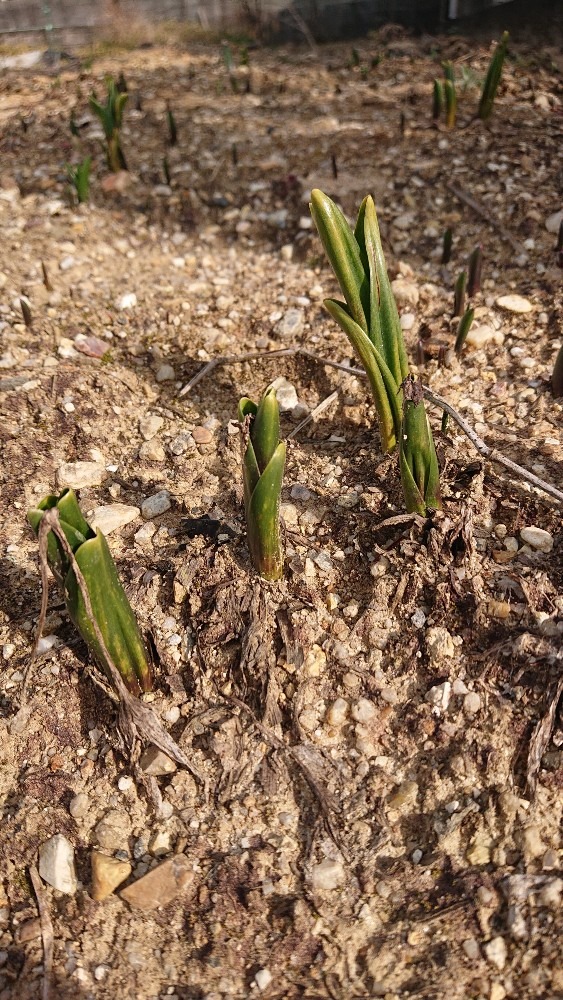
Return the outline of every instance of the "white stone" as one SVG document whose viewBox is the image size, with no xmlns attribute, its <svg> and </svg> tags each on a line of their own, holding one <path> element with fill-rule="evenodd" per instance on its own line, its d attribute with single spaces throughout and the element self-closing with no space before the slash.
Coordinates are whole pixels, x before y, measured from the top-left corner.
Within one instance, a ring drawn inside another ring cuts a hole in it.
<svg viewBox="0 0 563 1000">
<path fill-rule="evenodd" d="M 121 503 L 116 503 L 109 505 L 96 507 L 88 518 L 91 527 L 95 530 L 99 529 L 103 534 L 107 535 L 134 520 L 141 515 L 140 509 L 134 506 Z"/>
<path fill-rule="evenodd" d="M 259 990 L 263 991 L 269 987 L 273 979 L 271 972 L 267 968 L 259 969 L 255 976 L 255 983 Z"/>
<path fill-rule="evenodd" d="M 481 699 L 478 693 L 474 692 L 469 692 L 464 696 L 463 707 L 465 714 L 471 716 L 477 714 L 481 706 Z"/>
<path fill-rule="evenodd" d="M 69 812 L 74 819 L 79 819 L 85 816 L 89 808 L 89 799 L 85 792 L 78 792 L 71 800 L 69 806 Z"/>
<path fill-rule="evenodd" d="M 158 439 L 154 438 L 150 440 L 144 441 L 139 450 L 139 458 L 144 461 L 164 462 L 166 458 L 166 454 L 162 444 Z"/>
<path fill-rule="evenodd" d="M 553 545 L 553 537 L 548 531 L 535 526 L 529 526 L 521 529 L 520 533 L 522 540 L 533 548 L 545 553 L 551 552 Z"/>
<path fill-rule="evenodd" d="M 73 895 L 77 889 L 77 882 L 74 861 L 74 848 L 64 835 L 56 834 L 43 844 L 39 850 L 39 874 L 43 880 L 54 888 L 63 893 Z"/>
<path fill-rule="evenodd" d="M 547 231 L 553 234 L 557 235 L 562 221 L 563 221 L 563 209 L 560 210 L 552 214 L 546 219 L 545 223 L 545 227 Z"/>
<path fill-rule="evenodd" d="M 528 313 L 532 311 L 533 307 L 529 300 L 517 294 L 510 294 L 501 296 L 496 299 L 496 305 L 503 309 L 510 312 L 522 314 Z"/>
<path fill-rule="evenodd" d="M 141 511 L 142 516 L 146 521 L 165 512 L 171 507 L 170 495 L 167 490 L 163 490 L 147 498 L 142 502 Z"/>
<path fill-rule="evenodd" d="M 406 332 L 410 331 L 413 327 L 415 323 L 416 319 L 415 314 L 407 312 L 400 315 L 400 322 L 402 330 Z"/>
<path fill-rule="evenodd" d="M 419 301 L 419 291 L 418 287 L 415 283 L 404 278 L 396 278 L 392 283 L 392 289 L 398 305 L 402 305 L 416 307 Z"/>
<path fill-rule="evenodd" d="M 317 890 L 333 890 L 338 888 L 344 884 L 345 880 L 345 872 L 342 863 L 331 859 L 326 859 L 313 867 L 311 877 L 313 888 Z"/>
<path fill-rule="evenodd" d="M 411 212 L 406 212 L 394 218 L 392 224 L 394 227 L 402 231 L 406 231 L 410 229 L 415 221 L 415 215 Z"/>
<path fill-rule="evenodd" d="M 157 369 L 155 376 L 157 382 L 171 381 L 175 379 L 175 372 L 173 367 L 170 364 L 164 363 Z"/>
<path fill-rule="evenodd" d="M 466 345 L 479 349 L 488 343 L 493 343 L 501 346 L 504 341 L 504 334 L 499 330 L 495 330 L 491 325 L 485 324 L 471 327 L 465 341 Z"/>
<path fill-rule="evenodd" d="M 154 414 L 142 416 L 139 421 L 139 430 L 142 436 L 145 441 L 151 440 L 158 432 L 162 428 L 164 421 L 162 417 Z"/>
<path fill-rule="evenodd" d="M 497 936 L 487 943 L 484 947 L 485 954 L 488 962 L 496 967 L 499 971 L 503 970 L 506 964 L 507 956 L 507 948 L 503 937 Z"/>
<path fill-rule="evenodd" d="M 326 720 L 329 725 L 335 728 L 340 728 L 345 722 L 347 717 L 349 706 L 347 701 L 342 698 L 337 698 L 329 708 L 327 712 Z"/>
<path fill-rule="evenodd" d="M 425 633 L 426 647 L 429 658 L 433 664 L 437 664 L 445 658 L 450 658 L 454 656 L 455 648 L 453 640 L 451 635 L 447 629 L 443 627 L 429 627 Z"/>
<path fill-rule="evenodd" d="M 360 698 L 352 707 L 351 713 L 354 720 L 361 723 L 370 722 L 376 715 L 376 708 L 373 702 L 365 698 Z"/>
<path fill-rule="evenodd" d="M 56 475 L 57 485 L 60 487 L 70 487 L 74 489 L 79 489 L 84 487 L 101 485 L 105 474 L 105 467 L 100 463 L 96 462 L 76 461 L 77 462 L 63 463 L 58 469 Z"/>
<path fill-rule="evenodd" d="M 434 686 L 428 691 L 425 697 L 425 700 L 441 711 L 447 711 L 451 696 L 451 684 L 448 680 L 442 683 L 442 684 Z"/>
<path fill-rule="evenodd" d="M 284 377 L 280 377 L 271 383 L 271 387 L 275 389 L 280 412 L 289 412 L 293 411 L 299 402 L 295 386 Z"/>
<path fill-rule="evenodd" d="M 278 336 L 289 339 L 297 336 L 302 332 L 304 325 L 304 310 L 296 308 L 292 308 L 287 310 L 275 327 L 275 331 Z"/>
<path fill-rule="evenodd" d="M 116 308 L 119 310 L 124 310 L 129 309 L 137 305 L 137 298 L 136 293 L 132 292 L 133 293 L 127 293 L 121 296 L 116 302 Z"/>
<path fill-rule="evenodd" d="M 142 547 L 149 544 L 157 529 L 156 526 L 153 522 L 148 522 L 134 534 L 134 538 L 136 543 Z"/>
</svg>

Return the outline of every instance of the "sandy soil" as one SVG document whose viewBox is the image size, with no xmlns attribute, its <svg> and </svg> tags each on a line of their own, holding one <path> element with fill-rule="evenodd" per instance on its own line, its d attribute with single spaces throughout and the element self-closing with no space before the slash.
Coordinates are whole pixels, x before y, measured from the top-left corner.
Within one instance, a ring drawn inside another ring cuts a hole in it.
<svg viewBox="0 0 563 1000">
<path fill-rule="evenodd" d="M 39 894 L 54 931 L 51 997 L 219 1000 L 226 997 L 553 998 L 563 995 L 561 952 L 561 720 L 556 711 L 563 625 L 561 504 L 482 459 L 454 423 L 442 433 L 438 408 L 429 408 L 443 473 L 444 510 L 432 520 L 404 520 L 396 463 L 380 455 L 373 405 L 363 380 L 300 355 L 240 361 L 214 369 L 187 394 L 180 391 L 211 357 L 302 347 L 323 358 L 345 361 L 351 348 L 321 305 L 336 287 L 308 218 L 308 193 L 316 185 L 336 197 L 351 216 L 368 190 L 376 200 L 410 356 L 427 385 L 450 401 L 489 444 L 554 485 L 562 484 L 561 402 L 552 399 L 549 378 L 561 339 L 563 300 L 555 247 L 562 200 L 562 85 L 555 48 L 513 47 L 491 124 L 473 119 L 490 49 L 461 39 L 417 39 L 389 30 L 355 47 L 250 52 L 249 69 L 233 46 L 233 84 L 217 48 L 147 50 L 4 73 L 0 76 L 1 165 L 0 382 L 2 525 L 0 749 L 0 999 L 42 997 L 46 964 L 37 901 L 28 874 L 52 836 L 61 834 L 74 851 L 66 893 L 39 882 Z M 129 509 L 108 540 L 155 660 L 154 710 L 206 781 L 204 786 L 182 767 L 154 778 L 118 741 L 115 704 L 100 687 L 53 584 L 41 653 L 28 664 L 41 601 L 37 543 L 26 523 L 26 510 L 55 487 L 79 482 L 81 507 L 101 524 Z M 236 406 L 241 395 L 257 398 L 275 378 L 285 378 L 283 435 L 333 391 L 336 400 L 290 439 L 283 499 L 287 570 L 280 584 L 261 584 L 249 563 L 245 535 Z M 122 70 L 130 91 L 122 142 L 130 173 L 109 177 L 87 95 Z M 454 357 L 453 284 L 477 243 L 485 256 L 474 327 L 461 358 Z M 448 57 L 456 66 L 460 110 L 455 130 L 432 127 L 431 83 Z M 101 901 L 93 900 L 92 852 L 130 864 L 128 880 Z M 64 168 L 92 154 L 91 203 L 73 204 Z M 527 784 L 530 740 L 551 704 L 554 727 L 542 746 L 535 786 Z M 166 101 L 177 119 L 178 144 L 167 146 Z M 453 229 L 452 262 L 441 265 L 442 233 Z M 152 515 L 145 502 L 163 490 L 166 510 Z M 31 326 L 24 324 L 20 298 L 29 303 Z M 72 108 L 81 136 L 68 130 Z"/>
</svg>

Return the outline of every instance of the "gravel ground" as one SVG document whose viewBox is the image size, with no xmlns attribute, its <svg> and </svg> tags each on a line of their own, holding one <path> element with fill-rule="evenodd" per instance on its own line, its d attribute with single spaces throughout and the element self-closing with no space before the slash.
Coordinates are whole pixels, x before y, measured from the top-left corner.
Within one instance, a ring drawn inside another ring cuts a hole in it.
<svg viewBox="0 0 563 1000">
<path fill-rule="evenodd" d="M 4 69 L 0 78 L 1 168 L 0 374 L 2 555 L 0 700 L 2 836 L 0 842 L 0 999 L 42 997 L 52 920 L 52 997 L 218 1000 L 229 997 L 548 998 L 563 996 L 560 841 L 563 731 L 556 710 L 563 627 L 562 519 L 558 501 L 482 459 L 455 424 L 440 432 L 440 411 L 430 407 L 442 471 L 444 510 L 431 521 L 404 519 L 397 469 L 379 453 L 374 410 L 363 379 L 323 365 L 322 358 L 347 361 L 349 346 L 321 305 L 336 289 L 309 219 L 308 194 L 316 185 L 336 197 L 351 216 L 368 190 L 375 198 L 410 357 L 427 385 L 450 401 L 488 444 L 561 489 L 561 401 L 553 400 L 549 380 L 562 335 L 563 300 L 555 247 L 562 210 L 562 85 L 555 45 L 513 47 L 490 126 L 472 119 L 491 48 L 459 38 L 419 39 L 389 29 L 355 47 L 250 52 L 249 68 L 234 45 L 232 81 L 217 48 L 156 48 L 26 70 Z M 84 513 L 104 530 L 156 663 L 151 706 L 205 781 L 150 747 L 131 757 L 118 739 L 115 704 L 100 687 L 53 584 L 38 658 L 29 666 L 40 605 L 39 552 L 24 515 L 44 494 L 67 484 L 77 488 Z M 258 396 L 278 378 L 284 436 L 332 392 L 336 399 L 290 439 L 283 497 L 287 573 L 278 584 L 262 584 L 252 570 L 246 549 L 236 407 L 240 395 Z M 108 176 L 87 95 L 122 70 L 130 91 L 122 142 L 130 172 Z M 454 356 L 453 285 L 477 244 L 483 246 L 483 289 L 472 298 L 476 320 L 461 358 Z M 443 58 L 456 64 L 460 109 L 455 130 L 432 127 L 430 94 Z M 93 155 L 91 203 L 77 207 L 70 198 L 64 164 Z M 551 704 L 555 717 L 528 783 L 530 739 Z M 298 347 L 317 354 L 243 360 L 241 354 Z M 185 393 L 181 392 L 209 358 L 234 354 Z M 177 119 L 178 145 L 166 146 L 166 101 Z M 441 264 L 442 233 L 453 228 L 452 260 Z M 72 138 L 68 125 L 72 109 L 81 134 Z M 32 325 L 25 324 L 20 299 L 28 302 Z"/>
</svg>

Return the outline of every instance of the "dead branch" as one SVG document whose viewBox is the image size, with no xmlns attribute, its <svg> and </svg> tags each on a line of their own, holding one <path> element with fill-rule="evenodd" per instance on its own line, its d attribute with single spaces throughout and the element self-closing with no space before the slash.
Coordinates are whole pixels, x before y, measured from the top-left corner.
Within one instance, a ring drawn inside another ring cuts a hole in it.
<svg viewBox="0 0 563 1000">
<path fill-rule="evenodd" d="M 43 977 L 42 1000 L 49 1000 L 52 972 L 54 948 L 54 938 L 53 927 L 47 902 L 40 877 L 36 867 L 32 864 L 29 868 L 29 874 L 36 899 L 39 916 L 44 958 L 43 965 Z"/>
<path fill-rule="evenodd" d="M 423 386 L 424 398 L 449 414 L 481 455 L 494 463 L 501 465 L 512 473 L 563 504 L 563 492 L 544 480 L 530 472 L 485 443 L 455 408 L 443 398 L 435 393 L 428 386 Z M 321 357 L 303 348 L 289 348 L 271 352 L 258 352 L 246 355 L 220 357 L 208 362 L 181 391 L 180 395 L 185 394 L 214 368 L 221 364 L 237 363 L 241 361 L 260 358 L 268 359 L 273 357 L 301 355 L 312 359 L 319 363 L 345 372 L 356 377 L 367 378 L 364 370 Z M 298 427 L 291 436 L 296 434 Z M 326 399 L 323 403 L 329 404 Z"/>
<path fill-rule="evenodd" d="M 553 694 L 550 698 L 548 708 L 544 715 L 537 725 L 531 737 L 528 754 L 527 769 L 527 785 L 531 793 L 535 792 L 538 775 L 543 755 L 549 744 L 554 729 L 557 707 L 563 695 L 563 676 L 562 674 Z"/>
<path fill-rule="evenodd" d="M 519 254 L 522 250 L 522 246 L 493 215 L 490 207 L 485 207 L 480 203 L 469 193 L 447 181 L 446 180 L 445 186 L 455 197 L 469 207 L 493 229 Z"/>
</svg>

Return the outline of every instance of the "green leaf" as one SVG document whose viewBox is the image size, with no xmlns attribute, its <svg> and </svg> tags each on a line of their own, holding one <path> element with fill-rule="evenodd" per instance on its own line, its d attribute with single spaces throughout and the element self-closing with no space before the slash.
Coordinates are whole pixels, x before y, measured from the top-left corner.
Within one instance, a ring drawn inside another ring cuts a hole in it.
<svg viewBox="0 0 563 1000">
<path fill-rule="evenodd" d="M 496 47 L 495 51 L 490 61 L 483 87 L 478 108 L 478 117 L 485 121 L 489 119 L 492 113 L 494 102 L 500 81 L 504 62 L 506 56 L 509 37 L 509 33 L 505 31 Z"/>
<path fill-rule="evenodd" d="M 383 357 L 364 332 L 347 312 L 343 304 L 327 298 L 324 302 L 325 307 L 345 332 L 365 369 L 369 381 L 378 415 L 382 446 L 384 452 L 391 452 L 395 448 L 401 424 L 401 391 Z"/>
<path fill-rule="evenodd" d="M 353 319 L 368 334 L 368 323 L 366 313 L 369 309 L 369 281 L 363 266 L 359 246 L 350 226 L 339 207 L 320 190 L 314 189 L 311 193 L 310 210 L 318 232 Z"/>
<path fill-rule="evenodd" d="M 280 538 L 279 513 L 280 498 L 286 454 L 286 442 L 280 442 L 271 458 L 250 498 L 247 517 L 248 542 L 253 564 L 263 578 L 273 580 L 280 578 L 283 572 L 283 559 Z"/>
<path fill-rule="evenodd" d="M 88 540 L 76 550 L 75 557 L 84 577 L 94 615 L 108 651 L 128 687 L 132 692 L 147 691 L 151 689 L 151 675 L 146 652 L 135 617 L 119 579 L 115 565 L 104 536 L 99 531 L 96 536 Z M 75 574 L 70 568 L 64 582 L 67 610 L 96 659 L 111 679 L 105 656 L 101 649 L 85 607 Z"/>
<path fill-rule="evenodd" d="M 264 393 L 250 427 L 250 436 L 259 469 L 263 472 L 277 447 L 280 439 L 280 431 L 279 408 L 274 388 L 270 388 Z"/>
<path fill-rule="evenodd" d="M 417 404 L 411 400 L 405 400 L 400 443 L 400 468 L 407 511 L 425 513 L 426 508 L 441 509 L 441 501 L 439 489 L 439 469 L 431 431 L 423 402 Z"/>
<path fill-rule="evenodd" d="M 398 311 L 388 275 L 382 245 L 375 206 L 372 197 L 366 198 L 364 231 L 366 250 L 370 264 L 370 277 L 372 285 L 377 284 L 379 303 L 379 322 L 384 358 L 398 385 L 407 377 L 409 369 Z"/>
</svg>

